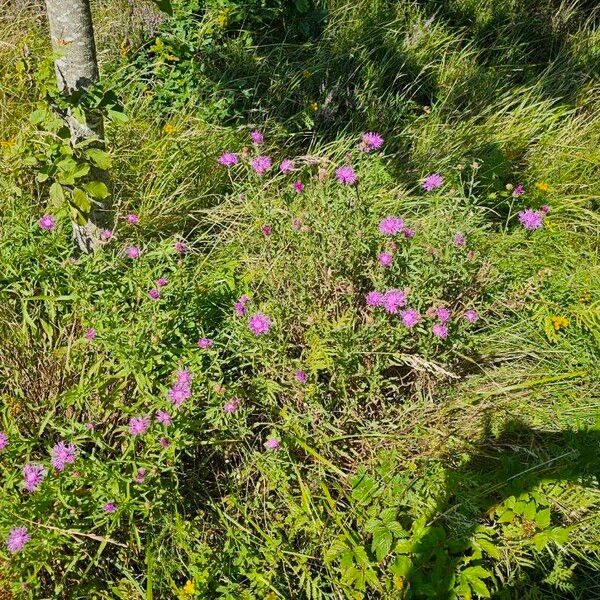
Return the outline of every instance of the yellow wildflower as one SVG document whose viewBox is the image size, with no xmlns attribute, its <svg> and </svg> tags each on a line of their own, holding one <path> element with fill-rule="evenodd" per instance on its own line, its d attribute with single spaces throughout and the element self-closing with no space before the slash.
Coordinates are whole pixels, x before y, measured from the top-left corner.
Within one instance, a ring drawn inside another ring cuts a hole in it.
<svg viewBox="0 0 600 600">
<path fill-rule="evenodd" d="M 319 108 L 317 102 L 313 101 L 312 100 L 309 104 L 310 108 L 314 111 L 316 112 L 318 109 Z"/>
<path fill-rule="evenodd" d="M 175 127 L 170 123 L 167 123 L 163 128 L 164 133 L 168 135 L 173 133 L 175 131 Z"/>
<path fill-rule="evenodd" d="M 538 182 L 535 184 L 538 189 L 544 192 L 548 192 L 550 188 L 549 184 L 548 184 L 544 182 Z"/>
<path fill-rule="evenodd" d="M 310 71 L 305 70 L 302 75 L 303 75 L 304 78 L 308 78 L 312 75 Z"/>
<path fill-rule="evenodd" d="M 565 328 L 569 325 L 569 320 L 566 318 L 562 316 L 552 316 L 550 319 L 555 330 L 556 331 L 558 331 Z"/>
<path fill-rule="evenodd" d="M 8 139 L 6 140 L 1 140 L 0 143 L 0 147 L 6 149 L 11 147 L 15 144 L 15 140 L 13 139 Z"/>
<path fill-rule="evenodd" d="M 196 593 L 196 589 L 195 586 L 192 581 L 188 580 L 182 589 L 183 593 L 187 595 L 192 595 Z"/>
<path fill-rule="evenodd" d="M 585 291 L 581 293 L 580 297 L 580 301 L 583 302 L 589 302 L 591 297 L 591 295 L 589 291 Z"/>
</svg>

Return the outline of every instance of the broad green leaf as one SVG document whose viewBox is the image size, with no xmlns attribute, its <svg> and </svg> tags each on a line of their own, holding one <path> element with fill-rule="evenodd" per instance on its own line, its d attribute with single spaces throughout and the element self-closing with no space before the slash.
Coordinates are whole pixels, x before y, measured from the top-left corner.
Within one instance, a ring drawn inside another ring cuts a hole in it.
<svg viewBox="0 0 600 600">
<path fill-rule="evenodd" d="M 383 525 L 376 528 L 373 535 L 371 550 L 375 553 L 378 561 L 381 562 L 389 552 L 391 548 L 393 540 L 393 535 L 386 526 Z"/>
<path fill-rule="evenodd" d="M 100 169 L 105 170 L 109 169 L 111 165 L 111 158 L 109 154 L 105 151 L 97 148 L 91 148 L 86 151 L 86 155 L 94 165 Z"/>
<path fill-rule="evenodd" d="M 91 203 L 88 197 L 84 191 L 78 188 L 73 190 L 72 197 L 72 203 L 78 210 L 81 214 L 86 215 L 88 214 L 91 207 Z"/>
<path fill-rule="evenodd" d="M 86 183 L 83 187 L 88 194 L 94 198 L 101 200 L 107 198 L 110 194 L 107 186 L 103 182 L 99 181 L 93 181 Z"/>
<path fill-rule="evenodd" d="M 171 1 L 169 0 L 153 0 L 154 4 L 162 11 L 171 16 L 173 15 L 173 11 Z"/>
<path fill-rule="evenodd" d="M 535 518 L 535 522 L 540 529 L 545 529 L 549 527 L 551 518 L 550 510 L 551 509 L 547 508 L 536 513 Z"/>
<path fill-rule="evenodd" d="M 63 188 L 58 182 L 55 182 L 50 186 L 49 195 L 52 205 L 57 207 L 63 204 L 65 200 L 65 196 Z"/>
</svg>

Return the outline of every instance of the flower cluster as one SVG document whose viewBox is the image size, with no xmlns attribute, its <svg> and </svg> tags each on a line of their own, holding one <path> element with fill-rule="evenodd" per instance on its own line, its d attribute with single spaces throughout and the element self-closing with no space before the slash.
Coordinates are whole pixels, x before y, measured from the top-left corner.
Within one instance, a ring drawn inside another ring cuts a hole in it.
<svg viewBox="0 0 600 600">
<path fill-rule="evenodd" d="M 184 369 L 176 372 L 176 380 L 172 387 L 169 390 L 167 394 L 168 399 L 176 406 L 180 406 L 183 402 L 191 397 L 192 393 L 192 382 L 193 376 L 190 371 Z"/>
</svg>

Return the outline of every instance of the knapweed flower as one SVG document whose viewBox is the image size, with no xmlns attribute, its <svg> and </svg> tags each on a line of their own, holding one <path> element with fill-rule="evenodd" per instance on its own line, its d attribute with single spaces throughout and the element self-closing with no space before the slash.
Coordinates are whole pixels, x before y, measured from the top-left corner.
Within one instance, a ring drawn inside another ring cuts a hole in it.
<svg viewBox="0 0 600 600">
<path fill-rule="evenodd" d="M 376 307 L 383 305 L 383 301 L 384 295 L 380 292 L 376 291 L 372 291 L 367 293 L 366 298 L 366 302 L 367 306 Z"/>
<path fill-rule="evenodd" d="M 535 184 L 538 189 L 543 192 L 548 192 L 550 188 L 549 184 L 548 184 L 544 182 L 538 182 Z"/>
<path fill-rule="evenodd" d="M 112 502 L 107 502 L 103 507 L 104 512 L 105 512 L 109 514 L 115 513 L 117 509 L 116 504 Z"/>
<path fill-rule="evenodd" d="M 41 217 L 38 222 L 39 227 L 45 230 L 49 231 L 53 230 L 56 226 L 56 219 L 52 215 L 46 214 Z"/>
<path fill-rule="evenodd" d="M 479 316 L 476 310 L 474 309 L 469 309 L 464 313 L 464 318 L 470 323 L 474 323 L 478 320 Z"/>
<path fill-rule="evenodd" d="M 407 227 L 405 227 L 403 231 L 404 235 L 407 239 L 409 239 L 413 238 L 415 234 L 415 230 Z"/>
<path fill-rule="evenodd" d="M 8 445 L 9 441 L 8 437 L 4 432 L 0 432 L 0 451 L 4 450 Z"/>
<path fill-rule="evenodd" d="M 141 253 L 141 252 L 140 248 L 136 246 L 131 246 L 133 247 L 129 247 L 126 251 L 126 256 L 131 259 L 136 259 L 140 257 Z"/>
<path fill-rule="evenodd" d="M 523 211 L 518 213 L 518 218 L 520 222 L 526 230 L 534 230 L 542 227 L 543 221 L 543 215 L 541 212 L 531 209 L 527 209 Z"/>
<path fill-rule="evenodd" d="M 466 244 L 466 237 L 462 234 L 458 233 L 454 235 L 453 240 L 453 244 L 458 247 L 464 247 Z"/>
<path fill-rule="evenodd" d="M 234 310 L 238 316 L 243 316 L 246 314 L 247 310 L 246 306 L 250 299 L 247 295 L 242 295 L 239 300 L 234 303 Z"/>
<path fill-rule="evenodd" d="M 362 148 L 365 152 L 369 152 L 380 148 L 384 145 L 384 140 L 382 136 L 377 133 L 373 132 L 367 132 L 362 135 Z"/>
<path fill-rule="evenodd" d="M 267 236 L 271 235 L 272 231 L 272 227 L 269 225 L 263 225 L 261 228 L 263 235 Z"/>
<path fill-rule="evenodd" d="M 24 527 L 16 527 L 10 530 L 8 537 L 6 541 L 6 546 L 9 552 L 13 554 L 21 550 L 30 539 L 30 536 L 27 529 Z"/>
<path fill-rule="evenodd" d="M 280 164 L 279 168 L 281 172 L 285 174 L 288 173 L 294 169 L 294 163 L 292 160 L 288 159 L 284 159 Z"/>
<path fill-rule="evenodd" d="M 356 174 L 353 168 L 349 165 L 345 165 L 336 169 L 335 174 L 338 181 L 343 184 L 351 186 L 355 184 L 358 179 Z"/>
<path fill-rule="evenodd" d="M 271 320 L 269 316 L 262 313 L 256 313 L 249 318 L 248 322 L 248 326 L 250 330 L 255 336 L 259 336 L 267 333 L 271 326 Z"/>
<path fill-rule="evenodd" d="M 148 295 L 151 299 L 156 300 L 160 297 L 160 291 L 157 289 L 152 289 L 148 291 Z"/>
<path fill-rule="evenodd" d="M 386 252 L 381 252 L 378 257 L 379 262 L 382 266 L 387 267 L 392 265 L 393 261 L 393 256 L 390 254 Z"/>
<path fill-rule="evenodd" d="M 422 184 L 423 189 L 428 192 L 438 188 L 442 186 L 444 182 L 444 178 L 440 174 L 434 173 L 428 175 L 424 180 Z"/>
<path fill-rule="evenodd" d="M 450 309 L 443 307 L 439 307 L 435 309 L 435 314 L 441 323 L 445 323 L 450 320 L 452 314 Z"/>
<path fill-rule="evenodd" d="M 173 421 L 171 416 L 168 412 L 161 410 L 157 410 L 155 418 L 157 422 L 163 425 L 168 426 L 172 425 Z"/>
<path fill-rule="evenodd" d="M 396 217 L 392 216 L 388 216 L 382 220 L 379 224 L 379 231 L 384 235 L 388 236 L 392 236 L 397 234 L 401 232 L 404 228 L 405 223 L 404 223 L 403 219 Z"/>
<path fill-rule="evenodd" d="M 77 449 L 74 444 L 66 444 L 65 442 L 61 441 L 54 446 L 51 453 L 51 464 L 59 471 L 63 471 L 67 464 L 71 464 L 75 461 Z"/>
<path fill-rule="evenodd" d="M 390 314 L 396 314 L 398 311 L 398 309 L 406 304 L 407 298 L 406 293 L 401 290 L 397 289 L 393 289 L 387 291 L 383 294 L 382 305 L 385 311 Z"/>
<path fill-rule="evenodd" d="M 206 349 L 210 348 L 214 345 L 214 341 L 213 340 L 208 338 L 203 337 L 199 339 L 198 339 L 197 343 L 198 347 L 202 349 Z"/>
<path fill-rule="evenodd" d="M 292 227 L 295 231 L 299 231 L 301 229 L 302 225 L 302 224 L 301 220 L 297 218 L 293 218 L 292 221 Z"/>
<path fill-rule="evenodd" d="M 112 231 L 108 229 L 102 229 L 100 232 L 100 236 L 101 240 L 106 241 L 108 242 L 114 238 L 114 235 Z"/>
<path fill-rule="evenodd" d="M 299 181 L 298 181 L 294 183 L 293 186 L 296 192 L 300 194 L 304 193 L 304 185 Z"/>
<path fill-rule="evenodd" d="M 259 145 L 263 144 L 264 140 L 262 133 L 256 130 L 250 133 L 250 136 L 254 144 Z"/>
<path fill-rule="evenodd" d="M 28 464 L 23 467 L 23 474 L 24 480 L 23 484 L 25 491 L 32 492 L 36 491 L 47 475 L 46 469 L 40 465 L 36 464 Z"/>
<path fill-rule="evenodd" d="M 159 444 L 164 448 L 168 448 L 170 445 L 170 441 L 166 438 L 163 437 L 159 439 Z"/>
<path fill-rule="evenodd" d="M 412 328 L 421 321 L 421 317 L 418 311 L 414 309 L 409 309 L 402 311 L 401 315 L 402 323 L 408 328 Z"/>
<path fill-rule="evenodd" d="M 94 423 L 90 422 L 86 422 L 84 426 L 88 431 L 92 431 L 96 428 L 95 427 Z"/>
<path fill-rule="evenodd" d="M 569 320 L 566 318 L 562 316 L 554 316 L 550 317 L 551 322 L 555 331 L 558 331 L 565 328 L 569 325 Z"/>
<path fill-rule="evenodd" d="M 524 192 L 525 191 L 523 186 L 520 182 L 514 189 L 513 191 L 513 195 L 514 197 L 518 197 L 522 195 Z"/>
<path fill-rule="evenodd" d="M 143 467 L 138 469 L 136 475 L 134 479 L 134 483 L 139 484 L 143 484 L 145 480 L 147 474 L 147 470 Z"/>
<path fill-rule="evenodd" d="M 229 414 L 233 413 L 237 411 L 240 405 L 240 401 L 238 398 L 234 397 L 227 401 L 223 406 L 223 410 L 224 412 Z"/>
<path fill-rule="evenodd" d="M 150 425 L 150 419 L 147 417 L 132 417 L 129 422 L 128 429 L 129 427 L 129 433 L 133 436 L 143 435 L 146 432 Z"/>
<path fill-rule="evenodd" d="M 437 337 L 441 339 L 446 339 L 448 336 L 448 330 L 447 326 L 441 323 L 437 323 L 433 325 L 432 330 L 433 334 Z"/>
<path fill-rule="evenodd" d="M 129 224 L 134 225 L 138 224 L 139 220 L 139 219 L 138 215 L 131 213 L 126 216 L 126 219 Z"/>
<path fill-rule="evenodd" d="M 221 155 L 218 160 L 218 163 L 226 167 L 231 167 L 237 164 L 239 160 L 238 154 L 228 152 Z"/>
<path fill-rule="evenodd" d="M 93 328 L 88 328 L 85 334 L 86 339 L 91 340 L 95 339 L 97 334 L 95 329 Z"/>
<path fill-rule="evenodd" d="M 161 277 L 156 281 L 156 285 L 159 287 L 163 287 L 166 286 L 168 282 L 166 278 L 165 277 Z"/>
<path fill-rule="evenodd" d="M 182 242 L 176 242 L 174 245 L 174 249 L 177 253 L 182 254 L 186 253 L 188 250 L 188 248 L 186 244 Z"/>
<path fill-rule="evenodd" d="M 176 380 L 174 385 L 170 389 L 167 395 L 168 399 L 176 406 L 180 406 L 183 402 L 192 396 L 191 384 L 193 376 L 191 372 L 185 369 L 176 372 Z"/>
<path fill-rule="evenodd" d="M 262 175 L 268 171 L 271 168 L 272 164 L 271 158 L 267 156 L 262 155 L 258 156 L 251 161 L 251 167 L 257 174 Z"/>
<path fill-rule="evenodd" d="M 307 382 L 308 378 L 307 373 L 300 369 L 295 372 L 295 378 L 299 383 L 304 384 Z"/>
<path fill-rule="evenodd" d="M 280 447 L 280 441 L 277 437 L 272 437 L 266 440 L 265 447 L 266 449 L 272 451 L 278 450 Z"/>
<path fill-rule="evenodd" d="M 540 208 L 540 213 L 541 211 L 544 215 L 548 214 L 548 213 L 550 209 L 549 205 L 542 205 Z"/>
</svg>

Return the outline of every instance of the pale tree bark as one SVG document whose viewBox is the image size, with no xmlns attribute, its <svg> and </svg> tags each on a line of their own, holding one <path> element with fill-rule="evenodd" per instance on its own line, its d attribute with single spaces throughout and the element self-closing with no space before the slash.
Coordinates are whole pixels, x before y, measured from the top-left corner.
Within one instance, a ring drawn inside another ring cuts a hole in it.
<svg viewBox="0 0 600 600">
<path fill-rule="evenodd" d="M 77 92 L 85 91 L 99 80 L 99 75 L 92 19 L 89 0 L 45 0 L 53 49 L 56 55 L 55 67 L 59 90 L 67 97 Z M 101 202 L 94 200 L 85 224 L 73 223 L 74 239 L 82 251 L 91 252 L 97 249 L 101 244 L 100 230 L 111 225 L 111 208 L 109 198 Z M 97 147 L 103 147 L 104 141 L 103 119 L 101 113 L 87 110 L 84 124 L 70 114 L 66 117 L 71 133 L 71 144 L 94 138 Z M 94 179 L 107 180 L 107 174 L 96 170 L 92 175 Z"/>
</svg>

